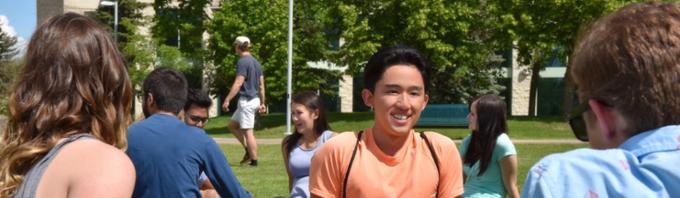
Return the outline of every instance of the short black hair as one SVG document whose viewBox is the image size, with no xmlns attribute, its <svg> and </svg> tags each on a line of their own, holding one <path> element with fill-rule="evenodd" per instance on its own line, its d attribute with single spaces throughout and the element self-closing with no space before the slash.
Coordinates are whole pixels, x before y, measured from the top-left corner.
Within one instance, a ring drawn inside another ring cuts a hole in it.
<svg viewBox="0 0 680 198">
<path fill-rule="evenodd" d="M 145 79 L 142 87 L 145 100 L 149 93 L 153 95 L 154 101 L 158 109 L 162 111 L 171 112 L 176 114 L 180 112 L 187 101 L 187 90 L 188 88 L 187 81 L 184 75 L 175 69 L 166 67 L 160 67 L 151 72 Z"/>
<path fill-rule="evenodd" d="M 212 104 L 212 100 L 211 99 L 206 92 L 199 89 L 193 88 L 188 88 L 187 100 L 185 104 L 184 109 L 186 112 L 192 106 L 190 105 L 195 105 L 199 107 L 205 108 L 209 108 Z"/>
<path fill-rule="evenodd" d="M 370 90 L 372 93 L 375 89 L 375 86 L 378 80 L 380 80 L 386 69 L 390 67 L 398 64 L 411 65 L 415 67 L 420 71 L 424 84 L 425 91 L 427 92 L 429 85 L 429 81 L 430 69 L 426 59 L 422 54 L 415 49 L 404 45 L 395 45 L 397 46 L 387 47 L 380 50 L 370 58 L 364 69 L 364 88 Z"/>
</svg>

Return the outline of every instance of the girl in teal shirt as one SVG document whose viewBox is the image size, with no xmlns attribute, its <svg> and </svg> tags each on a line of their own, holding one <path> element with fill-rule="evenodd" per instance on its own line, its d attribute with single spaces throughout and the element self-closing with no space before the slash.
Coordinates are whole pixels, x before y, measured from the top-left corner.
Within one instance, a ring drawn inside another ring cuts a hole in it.
<svg viewBox="0 0 680 198">
<path fill-rule="evenodd" d="M 506 112 L 506 105 L 501 98 L 493 94 L 478 97 L 472 100 L 470 105 L 469 124 L 469 128 L 473 133 L 464 139 L 459 150 L 463 161 L 463 169 L 465 176 L 464 192 L 463 197 L 505 197 L 507 192 L 509 197 L 520 197 L 516 184 L 517 163 L 516 152 L 514 146 L 507 135 Z"/>
</svg>

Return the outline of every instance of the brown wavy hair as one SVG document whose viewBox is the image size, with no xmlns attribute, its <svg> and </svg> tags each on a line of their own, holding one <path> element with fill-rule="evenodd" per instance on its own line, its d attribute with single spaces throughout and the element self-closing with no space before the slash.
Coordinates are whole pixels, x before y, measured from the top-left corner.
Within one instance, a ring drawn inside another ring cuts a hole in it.
<svg viewBox="0 0 680 198">
<path fill-rule="evenodd" d="M 127 127 L 130 122 L 130 112 L 132 91 L 125 61 L 112 40 L 111 35 L 93 20 L 80 14 L 66 13 L 51 18 L 36 29 L 29 43 L 24 64 L 9 99 L 9 108 L 10 114 L 6 129 L 0 138 L 0 197 L 10 197 L 23 180 L 23 176 L 61 139 L 74 134 L 85 133 L 91 134 L 103 142 L 124 150 L 127 146 Z"/>
<path fill-rule="evenodd" d="M 680 124 L 680 86 L 677 82 L 680 78 L 680 5 L 673 3 L 636 3 L 627 6 L 609 15 L 598 20 L 581 38 L 575 49 L 570 67 L 573 76 L 578 87 L 578 91 L 581 101 L 589 99 L 595 99 L 621 112 L 628 125 L 622 130 L 631 136 L 652 129 L 667 125 Z"/>
</svg>

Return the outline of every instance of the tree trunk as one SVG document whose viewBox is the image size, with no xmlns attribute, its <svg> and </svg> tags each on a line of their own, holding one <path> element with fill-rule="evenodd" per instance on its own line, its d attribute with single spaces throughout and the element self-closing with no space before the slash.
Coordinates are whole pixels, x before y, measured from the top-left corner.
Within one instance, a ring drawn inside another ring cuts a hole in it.
<svg viewBox="0 0 680 198">
<path fill-rule="evenodd" d="M 540 75 L 541 65 L 544 61 L 536 61 L 532 64 L 531 73 L 532 71 L 531 77 L 530 88 L 529 109 L 528 116 L 533 117 L 537 116 L 536 110 L 537 108 L 537 97 L 536 99 L 538 84 L 540 79 Z"/>
<path fill-rule="evenodd" d="M 573 108 L 575 104 L 574 103 L 574 99 L 576 96 L 576 85 L 570 72 L 570 68 L 571 67 L 567 66 L 564 79 L 563 78 L 565 86 L 564 89 L 563 107 L 565 118 L 566 118 Z"/>
</svg>

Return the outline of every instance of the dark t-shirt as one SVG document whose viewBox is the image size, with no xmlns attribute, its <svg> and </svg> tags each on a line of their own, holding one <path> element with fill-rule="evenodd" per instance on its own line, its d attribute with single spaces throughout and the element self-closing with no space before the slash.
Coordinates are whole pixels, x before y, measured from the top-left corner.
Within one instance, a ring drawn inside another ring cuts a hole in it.
<svg viewBox="0 0 680 198">
<path fill-rule="evenodd" d="M 244 82 L 239 91 L 240 96 L 250 99 L 258 97 L 259 90 L 259 80 L 262 75 L 262 71 L 260 63 L 256 59 L 249 55 L 241 57 L 238 61 L 237 66 L 237 70 L 236 74 L 239 75 L 244 76 L 245 78 Z"/>
</svg>

